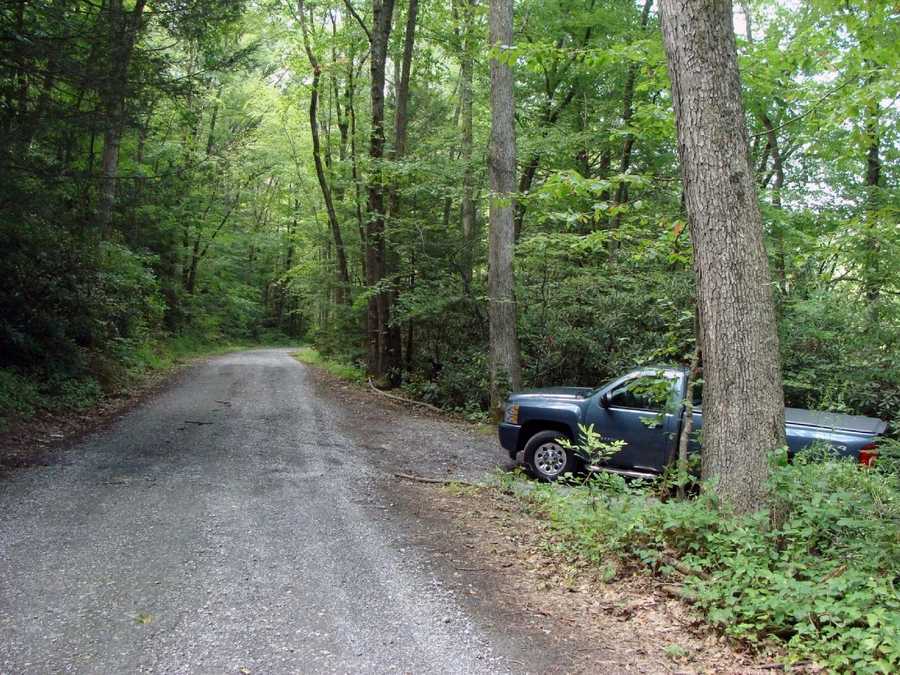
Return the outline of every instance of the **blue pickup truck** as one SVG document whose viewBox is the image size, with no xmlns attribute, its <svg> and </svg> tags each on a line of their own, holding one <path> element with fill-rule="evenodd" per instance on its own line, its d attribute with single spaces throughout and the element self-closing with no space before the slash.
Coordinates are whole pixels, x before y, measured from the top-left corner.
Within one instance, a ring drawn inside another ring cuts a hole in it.
<svg viewBox="0 0 900 675">
<path fill-rule="evenodd" d="M 665 367 L 635 370 L 596 389 L 573 387 L 555 387 L 513 394 L 506 402 L 504 420 L 499 426 L 500 443 L 514 460 L 523 451 L 523 463 L 540 480 L 551 481 L 568 472 L 576 472 L 584 468 L 585 460 L 559 442 L 561 438 L 576 444 L 581 441 L 579 425 L 592 426 L 605 442 L 624 440 L 623 449 L 605 462 L 602 468 L 632 477 L 651 478 L 660 474 L 675 459 L 684 413 L 687 373 L 685 369 Z M 870 464 L 877 455 L 876 439 L 886 430 L 886 422 L 873 418 L 786 408 L 786 433 L 789 452 L 793 453 L 817 441 L 828 443 L 840 454 L 857 458 L 861 463 Z M 693 431 L 702 429 L 702 409 L 699 401 L 695 401 L 693 411 Z M 689 452 L 698 452 L 700 448 L 696 436 L 693 432 Z M 654 395 L 648 394 L 647 381 L 656 382 Z M 668 383 L 667 394 L 659 394 L 659 382 Z"/>
</svg>

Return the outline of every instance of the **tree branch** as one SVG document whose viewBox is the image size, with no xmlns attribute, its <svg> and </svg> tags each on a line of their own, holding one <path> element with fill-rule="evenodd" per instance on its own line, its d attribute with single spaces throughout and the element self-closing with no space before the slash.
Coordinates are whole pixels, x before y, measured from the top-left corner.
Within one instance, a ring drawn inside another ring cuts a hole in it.
<svg viewBox="0 0 900 675">
<path fill-rule="evenodd" d="M 354 9 L 350 0 L 344 0 L 344 4 L 350 13 L 360 26 L 365 33 L 370 43 L 371 43 L 372 39 L 371 33 L 365 24 L 362 19 Z"/>
</svg>

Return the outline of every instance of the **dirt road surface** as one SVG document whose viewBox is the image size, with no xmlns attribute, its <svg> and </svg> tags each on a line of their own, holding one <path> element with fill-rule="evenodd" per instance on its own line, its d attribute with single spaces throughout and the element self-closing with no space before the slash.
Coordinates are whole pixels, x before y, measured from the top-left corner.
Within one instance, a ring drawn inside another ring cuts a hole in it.
<svg viewBox="0 0 900 675">
<path fill-rule="evenodd" d="M 651 576 L 631 573 L 611 584 L 597 579 L 597 567 L 552 552 L 553 533 L 516 500 L 491 491 L 454 491 L 397 479 L 396 472 L 478 482 L 511 463 L 490 433 L 397 403 L 296 362 L 287 348 L 234 353 L 195 365 L 106 426 L 40 457 L 35 465 L 0 474 L 0 673 L 381 673 L 766 673 L 770 666 L 728 646 L 682 604 L 663 595 Z"/>
<path fill-rule="evenodd" d="M 502 672 L 547 669 L 557 658 L 550 640 L 545 646 L 515 628 L 474 618 L 436 572 L 431 550 L 405 544 L 417 534 L 390 496 L 393 470 L 477 479 L 506 459 L 493 439 L 465 431 L 464 427 L 416 417 L 362 414 L 352 436 L 340 431 L 355 419 L 353 409 L 317 395 L 310 370 L 292 359 L 289 350 L 260 350 L 219 357 L 186 370 L 171 386 L 100 432 L 59 453 L 51 465 L 15 472 L 0 483 L 0 671 L 7 673 L 90 672 L 280 673 L 327 672 Z"/>
</svg>

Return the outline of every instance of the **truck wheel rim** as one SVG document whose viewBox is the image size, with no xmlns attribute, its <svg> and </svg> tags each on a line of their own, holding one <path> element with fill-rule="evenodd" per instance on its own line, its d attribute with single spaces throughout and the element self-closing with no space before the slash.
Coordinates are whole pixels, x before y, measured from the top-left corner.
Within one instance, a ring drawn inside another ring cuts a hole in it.
<svg viewBox="0 0 900 675">
<path fill-rule="evenodd" d="M 547 476 L 555 476 L 559 474 L 564 466 L 566 461 L 566 454 L 564 449 L 557 443 L 545 443 L 536 450 L 534 457 L 536 468 L 543 474 Z"/>
</svg>

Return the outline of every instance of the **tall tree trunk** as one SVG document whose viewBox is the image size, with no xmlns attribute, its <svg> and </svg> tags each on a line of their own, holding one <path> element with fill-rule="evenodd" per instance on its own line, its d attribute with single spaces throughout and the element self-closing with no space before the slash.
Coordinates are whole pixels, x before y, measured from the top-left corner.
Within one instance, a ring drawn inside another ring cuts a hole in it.
<svg viewBox="0 0 900 675">
<path fill-rule="evenodd" d="M 350 125 L 350 145 L 351 175 L 354 187 L 354 199 L 360 247 L 360 267 L 362 280 L 367 280 L 366 263 L 367 250 L 366 235 L 366 230 L 363 213 L 362 187 L 359 173 L 355 103 L 354 58 L 352 52 L 348 67 L 348 77 L 345 92 L 346 107 Z"/>
<path fill-rule="evenodd" d="M 514 88 L 512 71 L 505 61 L 493 57 L 490 62 L 491 84 L 491 137 L 489 159 L 491 185 L 488 292 L 489 296 L 490 390 L 492 413 L 498 416 L 507 391 L 521 388 L 521 377 L 513 265 L 515 242 L 514 205 L 516 186 L 516 154 Z M 513 0 L 490 0 L 489 25 L 490 45 L 493 52 L 513 45 Z"/>
<path fill-rule="evenodd" d="M 662 31 L 668 62 L 676 121 L 678 146 L 693 244 L 704 366 L 704 438 L 702 477 L 715 480 L 715 492 L 742 514 L 764 507 L 768 452 L 785 444 L 783 392 L 770 272 L 763 241 L 763 228 L 750 165 L 748 136 L 743 112 L 730 0 L 661 0 Z"/>
<path fill-rule="evenodd" d="M 398 355 L 389 352 L 387 329 L 390 322 L 390 292 L 383 287 L 385 278 L 385 210 L 383 164 L 385 142 L 384 123 L 384 106 L 385 69 L 388 43 L 391 30 L 394 0 L 373 0 L 372 5 L 373 16 L 370 37 L 370 95 L 372 111 L 369 154 L 372 164 L 368 185 L 368 218 L 366 226 L 366 267 L 367 281 L 371 294 L 368 305 L 367 320 L 368 353 L 367 360 L 367 372 L 372 376 L 381 377 L 395 366 Z"/>
<path fill-rule="evenodd" d="M 784 184 L 784 174 L 783 161 L 778 142 L 777 132 L 767 113 L 763 113 L 762 120 L 766 132 L 768 151 L 771 156 L 773 165 L 774 181 L 772 185 L 772 206 L 779 212 L 777 221 L 773 227 L 773 234 L 775 241 L 776 268 L 775 273 L 779 289 L 782 296 L 787 292 L 787 283 L 786 256 L 783 224 L 781 220 L 782 200 L 781 192 Z"/>
<path fill-rule="evenodd" d="M 392 161 L 400 161 L 405 157 L 407 140 L 409 91 L 418 7 L 418 0 L 409 0 L 403 47 L 403 54 L 400 66 L 400 76 L 396 88 L 396 100 L 394 134 L 394 143 L 391 155 Z M 395 322 L 388 325 L 386 331 L 386 357 L 390 362 L 389 374 L 394 384 L 399 384 L 399 370 L 402 347 L 402 339 L 401 326 Z M 399 185 L 393 184 L 390 189 L 388 210 L 391 220 L 399 215 L 401 197 Z M 397 267 L 395 257 L 386 251 L 385 271 L 388 276 L 392 275 Z M 389 297 L 389 308 L 394 306 L 396 298 L 396 290 Z"/>
<path fill-rule="evenodd" d="M 474 0 L 465 0 L 463 4 L 463 37 L 461 45 L 460 78 L 461 151 L 461 157 L 463 164 L 463 177 L 461 215 L 461 220 L 463 239 L 463 248 L 461 254 L 461 274 L 465 292 L 469 293 L 471 287 L 476 219 L 474 196 L 473 139 L 473 73 L 474 69 L 473 44 L 474 40 L 472 15 L 474 10 Z"/>
<path fill-rule="evenodd" d="M 418 0 L 409 0 L 405 30 L 399 82 L 396 91 L 395 127 L 394 144 L 392 155 L 392 160 L 400 160 L 405 156 L 407 140 L 409 91 L 418 7 Z M 392 195 L 392 199 L 400 199 L 396 192 Z"/>
<path fill-rule="evenodd" d="M 321 68 L 310 43 L 306 18 L 304 0 L 298 0 L 299 17 L 305 50 L 313 70 L 313 78 L 310 97 L 309 118 L 313 150 L 313 157 L 317 178 L 326 208 L 327 217 L 335 246 L 338 277 L 338 284 L 335 295 L 335 301 L 339 304 L 346 304 L 349 300 L 350 279 L 348 265 L 340 226 L 333 203 L 331 190 L 322 161 L 318 117 L 318 105 L 321 77 Z"/>
<path fill-rule="evenodd" d="M 109 225 L 116 196 L 116 186 L 118 178 L 118 163 L 120 143 L 125 124 L 125 107 L 128 85 L 128 71 L 135 43 L 141 26 L 146 0 L 137 0 L 134 7 L 129 13 L 123 9 L 123 0 L 111 0 L 107 10 L 110 51 L 108 55 L 110 69 L 108 78 L 104 86 L 103 98 L 106 117 L 104 135 L 104 142 L 101 166 L 102 177 L 98 221 L 101 230 L 105 230 Z"/>
</svg>

